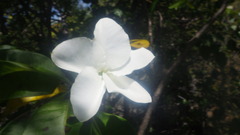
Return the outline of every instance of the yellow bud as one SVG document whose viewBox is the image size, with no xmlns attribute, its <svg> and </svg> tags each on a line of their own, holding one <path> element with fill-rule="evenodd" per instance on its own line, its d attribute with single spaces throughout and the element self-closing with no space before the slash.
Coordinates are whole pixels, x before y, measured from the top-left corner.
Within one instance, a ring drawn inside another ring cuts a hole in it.
<svg viewBox="0 0 240 135">
<path fill-rule="evenodd" d="M 148 48 L 150 46 L 150 42 L 148 40 L 142 39 L 134 39 L 130 41 L 132 47 L 137 48 L 142 48 L 140 47 Z"/>
</svg>

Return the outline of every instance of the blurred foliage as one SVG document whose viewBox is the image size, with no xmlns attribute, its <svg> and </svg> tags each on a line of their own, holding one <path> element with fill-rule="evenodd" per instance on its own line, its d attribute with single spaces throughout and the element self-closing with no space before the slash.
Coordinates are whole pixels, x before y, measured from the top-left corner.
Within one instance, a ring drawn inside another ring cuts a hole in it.
<svg viewBox="0 0 240 135">
<path fill-rule="evenodd" d="M 69 102 L 65 101 L 63 96 L 54 99 L 51 101 L 43 105 L 36 110 L 34 110 L 31 112 L 27 112 L 23 113 L 21 117 L 14 119 L 10 122 L 5 127 L 1 129 L 0 133 L 4 135 L 18 134 L 20 135 L 41 134 L 50 134 L 57 134 L 61 135 L 64 134 L 65 130 L 65 122 L 67 118 L 68 114 L 68 106 Z"/>
<path fill-rule="evenodd" d="M 40 95 L 52 92 L 59 82 L 59 77 L 56 81 L 54 76 L 56 69 L 53 69 L 46 73 L 43 69 L 50 65 L 49 60 L 41 55 L 31 52 L 36 52 L 49 56 L 52 49 L 57 44 L 67 39 L 80 36 L 89 37 L 93 37 L 92 33 L 96 22 L 103 17 L 109 17 L 117 21 L 129 35 L 130 39 L 146 39 L 150 41 L 150 49 L 154 52 L 156 57 L 154 63 L 144 71 L 139 72 L 135 72 L 133 76 L 142 82 L 152 95 L 153 94 L 159 82 L 163 79 L 163 74 L 176 60 L 184 51 L 188 47 L 189 51 L 184 59 L 174 72 L 170 74 L 170 78 L 162 93 L 148 129 L 145 135 L 203 135 L 238 135 L 240 132 L 240 99 L 239 101 L 240 92 L 240 1 L 236 0 L 229 0 L 228 5 L 225 11 L 210 27 L 206 33 L 196 42 L 189 47 L 185 45 L 203 25 L 207 23 L 213 15 L 220 7 L 223 0 L 210 0 L 206 1 L 198 0 L 111 0 L 85 0 L 81 1 L 75 0 L 10 0 L 12 1 L 2 0 L 0 3 L 0 45 L 10 45 L 15 47 L 3 46 L 0 51 L 0 94 L 1 100 L 9 98 L 1 94 L 3 93 L 14 94 L 11 92 L 2 92 L 7 90 L 2 88 L 7 81 L 3 77 L 15 79 L 15 82 L 24 81 L 23 77 L 31 78 L 32 74 L 37 74 L 41 87 L 34 84 L 23 87 L 30 88 L 36 86 L 45 89 L 36 95 Z M 142 120 L 147 105 L 139 105 L 123 99 L 117 95 L 113 98 L 107 96 L 109 102 L 104 103 L 106 111 L 123 116 L 131 121 L 137 130 Z M 46 65 L 39 61 L 39 65 L 32 65 L 28 63 L 14 59 L 10 60 L 2 57 L 10 52 L 14 55 L 15 52 L 21 50 L 14 50 L 13 47 L 23 50 L 23 54 L 30 53 L 35 56 L 48 61 Z M 9 116 L 6 120 L 0 120 L 0 125 L 7 123 L 20 115 L 24 109 L 34 108 L 41 106 L 39 111 L 32 112 L 32 115 L 36 115 L 47 106 L 55 105 L 56 109 L 61 109 L 65 106 L 59 106 L 60 101 L 48 102 L 48 100 L 44 100 L 39 103 L 32 103 Z M 74 129 L 66 134 L 78 132 L 82 124 L 75 123 L 72 125 L 68 125 Z M 44 80 L 45 75 L 53 77 L 51 82 Z M 28 120 L 34 121 L 39 117 L 46 122 L 44 117 L 39 116 Z M 53 119 L 53 121 L 64 120 L 62 113 L 60 118 Z M 16 89 L 24 88 L 17 85 L 10 85 Z M 58 133 L 63 134 L 63 127 L 59 127 Z M 24 123 L 20 121 L 14 121 L 22 127 Z M 15 127 L 8 126 L 4 133 Z M 51 117 L 56 112 L 54 111 L 45 117 Z M 5 105 L 4 101 L 1 105 L 3 110 Z M 28 125 L 26 131 L 34 125 Z M 41 127 L 50 132 L 49 128 Z M 67 80 L 60 79 L 63 83 Z M 128 105 L 124 103 L 128 101 Z M 54 125 L 63 126 L 58 124 Z"/>
</svg>

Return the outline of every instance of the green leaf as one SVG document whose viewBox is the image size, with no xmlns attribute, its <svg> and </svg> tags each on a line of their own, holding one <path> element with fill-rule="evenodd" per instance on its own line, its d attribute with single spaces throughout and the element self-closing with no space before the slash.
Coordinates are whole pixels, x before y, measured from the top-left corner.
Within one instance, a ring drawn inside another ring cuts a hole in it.
<svg viewBox="0 0 240 135">
<path fill-rule="evenodd" d="M 0 48 L 0 50 L 13 49 L 15 49 L 15 47 L 8 45 L 1 45 Z"/>
<path fill-rule="evenodd" d="M 118 116 L 106 113 L 99 113 L 93 118 L 88 121 L 83 123 L 79 123 L 77 119 L 74 117 L 73 119 L 73 117 L 68 120 L 68 128 L 67 135 L 134 135 L 136 134 L 131 126 L 126 119 L 123 118 Z"/>
<path fill-rule="evenodd" d="M 157 4 L 158 4 L 159 0 L 154 0 L 151 5 L 150 12 L 153 13 L 153 12 L 156 8 Z"/>
<path fill-rule="evenodd" d="M 14 120 L 13 120 L 4 127 L 0 132 L 1 135 L 37 135 L 35 134 L 42 135 L 64 135 L 65 133 L 65 125 L 67 117 L 69 105 L 69 102 L 65 100 L 63 96 L 60 96 L 45 104 L 31 113 L 26 113 L 24 114 L 20 117 Z"/>
<path fill-rule="evenodd" d="M 122 117 L 111 114 L 105 113 L 100 113 L 97 118 L 102 122 L 100 123 L 103 123 L 105 128 L 104 129 L 103 133 L 105 133 L 102 135 L 134 135 L 136 134 L 131 126 L 126 119 L 122 118 Z"/>
<path fill-rule="evenodd" d="M 51 93 L 59 84 L 61 80 L 65 80 L 59 68 L 55 66 L 51 60 L 47 57 L 40 54 L 35 53 L 31 52 L 18 50 L 14 49 L 4 49 L 0 51 L 0 100 L 4 100 L 13 98 L 17 98 L 29 96 L 33 96 L 47 94 Z"/>
<path fill-rule="evenodd" d="M 81 127 L 83 126 L 83 123 L 79 122 L 76 118 L 77 117 L 69 117 L 67 123 L 65 130 L 66 135 L 78 135 Z"/>
<path fill-rule="evenodd" d="M 0 77 L 11 73 L 23 71 L 31 71 L 31 67 L 30 69 L 28 66 L 18 63 L 8 61 L 4 61 L 0 60 Z"/>
<path fill-rule="evenodd" d="M 189 0 L 178 0 L 178 1 L 168 7 L 169 9 L 173 9 L 178 10 L 180 8 L 187 7 L 191 9 L 194 9 L 194 7 L 190 2 Z"/>
<path fill-rule="evenodd" d="M 10 49 L 12 50 L 0 50 L 0 60 L 2 60 L 14 62 L 24 64 L 29 66 L 36 70 L 43 72 L 51 73 L 56 74 L 60 74 L 60 71 L 53 63 L 49 58 L 43 55 L 37 53 L 25 51 L 14 49 Z"/>
<path fill-rule="evenodd" d="M 177 1 L 177 2 L 173 4 L 168 7 L 170 9 L 175 9 L 176 10 L 184 4 L 185 0 L 181 0 Z"/>
</svg>

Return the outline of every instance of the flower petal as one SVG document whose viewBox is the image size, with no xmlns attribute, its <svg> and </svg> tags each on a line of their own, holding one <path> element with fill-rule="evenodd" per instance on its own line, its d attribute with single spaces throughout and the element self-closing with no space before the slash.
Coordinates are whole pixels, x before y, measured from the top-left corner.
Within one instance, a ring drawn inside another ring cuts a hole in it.
<svg viewBox="0 0 240 135">
<path fill-rule="evenodd" d="M 82 37 L 78 38 L 75 38 L 68 40 L 65 41 L 56 46 L 56 47 L 52 52 L 51 57 L 53 61 L 58 67 L 75 72 L 81 72 L 82 69 L 87 65 L 89 65 L 90 59 L 91 59 L 88 54 L 92 51 L 92 42 L 90 39 Z"/>
<path fill-rule="evenodd" d="M 111 72 L 115 75 L 120 76 L 131 74 L 134 70 L 140 69 L 146 66 L 152 61 L 155 56 L 148 50 L 144 48 L 142 48 L 135 50 L 131 51 L 131 56 L 129 61 L 126 65 L 121 68 L 117 69 Z"/>
<path fill-rule="evenodd" d="M 113 69 L 117 68 L 125 64 L 128 60 L 130 56 L 130 52 L 131 50 L 129 38 L 128 36 L 122 28 L 121 26 L 111 19 L 107 18 L 103 18 L 98 21 L 95 27 L 94 34 L 95 37 L 93 43 L 94 41 L 94 46 L 100 46 L 104 51 L 104 56 L 106 60 L 105 61 L 108 68 Z"/>
<path fill-rule="evenodd" d="M 118 92 L 122 94 L 132 100 L 136 102 L 143 103 L 148 103 L 152 101 L 151 97 L 147 91 L 138 83 L 132 79 L 128 77 L 124 76 L 114 76 L 113 74 L 107 73 L 109 74 L 103 74 L 103 78 L 105 82 L 106 87 L 109 93 L 110 92 Z"/>
<path fill-rule="evenodd" d="M 88 67 L 86 68 L 84 68 L 80 74 L 77 77 L 75 81 L 72 86 L 71 91 L 70 99 L 73 109 L 73 111 L 78 120 L 82 122 L 82 121 L 86 121 L 95 115 L 99 108 L 100 107 L 103 96 L 106 90 L 101 76 L 99 76 L 97 72 L 94 68 Z"/>
</svg>

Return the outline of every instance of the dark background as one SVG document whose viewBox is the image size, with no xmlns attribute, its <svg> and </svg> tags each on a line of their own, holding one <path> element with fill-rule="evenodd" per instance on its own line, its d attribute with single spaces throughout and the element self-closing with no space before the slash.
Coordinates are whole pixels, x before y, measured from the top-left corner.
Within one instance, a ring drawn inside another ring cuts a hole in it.
<svg viewBox="0 0 240 135">
<path fill-rule="evenodd" d="M 95 24 L 101 17 L 110 17 L 120 24 L 129 35 L 130 39 L 147 39 L 151 43 L 149 49 L 153 52 L 156 57 L 153 63 L 144 70 L 135 72 L 132 77 L 136 79 L 142 83 L 153 97 L 153 104 L 149 105 L 140 105 L 127 100 L 121 101 L 123 97 L 117 98 L 109 103 L 116 108 L 108 111 L 120 115 L 127 119 L 133 124 L 134 128 L 140 132 L 144 131 L 146 135 L 240 135 L 240 53 L 240 1 L 236 0 L 231 0 L 227 1 L 221 0 L 85 0 L 83 1 L 71 0 L 0 0 L 0 45 L 8 44 L 24 50 L 34 51 L 49 56 L 52 49 L 59 43 L 67 39 L 80 36 L 93 38 L 93 32 Z M 147 110 L 150 117 L 144 117 Z"/>
</svg>

